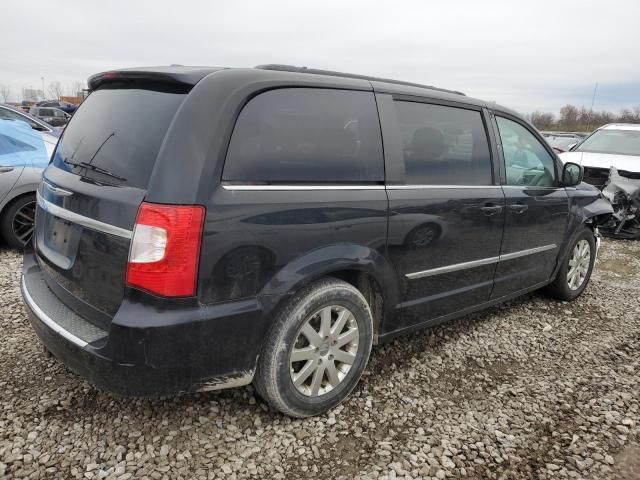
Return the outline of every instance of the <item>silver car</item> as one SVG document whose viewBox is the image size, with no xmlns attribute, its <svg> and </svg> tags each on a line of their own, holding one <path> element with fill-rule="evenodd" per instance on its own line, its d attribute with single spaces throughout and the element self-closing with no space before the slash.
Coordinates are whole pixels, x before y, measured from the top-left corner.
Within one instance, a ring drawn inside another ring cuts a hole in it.
<svg viewBox="0 0 640 480">
<path fill-rule="evenodd" d="M 60 136 L 63 130 L 63 127 L 55 127 L 41 119 L 13 106 L 4 104 L 0 104 L 0 120 L 18 120 L 29 124 L 32 129 L 41 132 L 47 133 L 56 137 Z"/>
<path fill-rule="evenodd" d="M 46 131 L 34 130 L 30 124 L 19 119 L 0 119 L 0 234 L 8 245 L 17 248 L 22 248 L 30 242 L 32 236 L 35 211 L 36 191 L 44 169 L 47 165 L 59 138 Z"/>
<path fill-rule="evenodd" d="M 38 117 L 40 119 L 45 121 L 51 125 L 56 126 L 65 126 L 69 121 L 72 116 L 58 108 L 50 107 L 31 107 L 29 113 L 34 116 Z"/>
</svg>

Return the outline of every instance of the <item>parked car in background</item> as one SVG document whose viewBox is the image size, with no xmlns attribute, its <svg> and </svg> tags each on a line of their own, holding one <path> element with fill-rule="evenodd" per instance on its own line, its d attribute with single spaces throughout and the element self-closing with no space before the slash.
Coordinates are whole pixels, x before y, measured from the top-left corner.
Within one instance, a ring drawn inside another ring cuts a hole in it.
<svg viewBox="0 0 640 480">
<path fill-rule="evenodd" d="M 56 357 L 100 387 L 125 395 L 150 395 L 234 387 L 251 384 L 272 407 L 296 418 L 319 414 L 343 401 L 357 384 L 367 364 L 372 344 L 472 312 L 543 287 L 553 297 L 572 301 L 586 289 L 596 256 L 599 222 L 611 214 L 611 206 L 594 187 L 581 182 L 581 166 L 561 163 L 533 126 L 508 109 L 451 91 L 391 80 L 287 66 L 270 65 L 248 69 L 173 67 L 123 70 L 96 75 L 88 81 L 92 91 L 72 119 L 45 173 L 38 194 L 34 250 L 25 253 L 21 288 L 35 333 Z"/>
<path fill-rule="evenodd" d="M 58 137 L 62 134 L 63 129 L 59 127 L 55 127 L 40 119 L 18 108 L 8 105 L 0 104 L 0 120 L 12 120 L 21 121 L 28 124 L 33 130 L 49 134 Z"/>
<path fill-rule="evenodd" d="M 44 169 L 47 165 L 59 138 L 43 131 L 36 131 L 26 122 L 13 119 L 0 119 L 0 234 L 6 243 L 11 247 L 22 248 L 30 241 L 33 233 L 36 198 L 36 191 Z"/>
<path fill-rule="evenodd" d="M 71 117 L 69 114 L 57 108 L 51 107 L 31 107 L 29 112 L 30 114 L 39 118 L 44 121 L 53 126 L 65 126 L 68 122 Z"/>
<path fill-rule="evenodd" d="M 558 153 L 562 153 L 570 150 L 572 146 L 574 146 L 585 138 L 586 134 L 559 132 L 542 132 L 543 136 L 549 145 Z"/>
<path fill-rule="evenodd" d="M 78 109 L 78 105 L 73 104 L 68 102 L 57 100 L 46 100 L 37 103 L 36 106 L 41 107 L 52 107 L 57 108 L 71 115 Z"/>
<path fill-rule="evenodd" d="M 574 162 L 583 166 L 585 174 L 585 181 L 602 190 L 604 195 L 610 200 L 614 208 L 614 222 L 608 226 L 603 228 L 604 233 L 625 238 L 640 238 L 640 206 L 637 202 L 637 192 L 640 187 L 640 124 L 632 124 L 616 123 L 600 127 L 571 151 L 559 155 L 564 162 Z"/>
</svg>

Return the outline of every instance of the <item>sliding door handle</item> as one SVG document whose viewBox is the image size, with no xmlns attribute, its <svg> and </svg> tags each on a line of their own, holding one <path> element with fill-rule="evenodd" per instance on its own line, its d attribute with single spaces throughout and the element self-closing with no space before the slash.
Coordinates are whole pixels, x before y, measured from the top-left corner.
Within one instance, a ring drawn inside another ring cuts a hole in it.
<svg viewBox="0 0 640 480">
<path fill-rule="evenodd" d="M 14 167 L 10 166 L 0 166 L 0 173 L 5 173 L 10 172 L 14 170 Z"/>
<path fill-rule="evenodd" d="M 502 206 L 483 206 L 485 207 L 480 207 L 480 210 L 487 216 L 492 216 L 501 212 L 503 208 Z"/>
</svg>

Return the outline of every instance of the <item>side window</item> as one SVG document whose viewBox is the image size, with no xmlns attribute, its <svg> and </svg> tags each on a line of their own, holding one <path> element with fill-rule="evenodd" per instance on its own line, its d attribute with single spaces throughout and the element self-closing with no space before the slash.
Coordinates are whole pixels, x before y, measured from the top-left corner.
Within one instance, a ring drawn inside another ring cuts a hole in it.
<svg viewBox="0 0 640 480">
<path fill-rule="evenodd" d="M 403 146 L 403 156 L 405 164 L 405 183 L 416 185 L 492 185 L 492 174 L 491 159 L 485 126 L 480 112 L 466 109 L 432 104 L 402 101 L 395 101 L 396 115 Z"/>
<path fill-rule="evenodd" d="M 543 187 L 555 187 L 555 169 L 554 160 L 544 147 L 528 129 L 518 123 L 503 117 L 496 116 L 502 147 L 506 171 L 506 185 L 519 185 Z"/>
<path fill-rule="evenodd" d="M 257 96 L 248 102 L 238 117 L 228 150 L 223 173 L 223 180 L 228 181 L 267 183 L 272 182 L 304 182 L 327 183 L 379 182 L 384 180 L 384 171 L 381 136 L 377 111 L 373 94 L 368 92 L 323 89 L 288 88 L 268 91 Z"/>
</svg>

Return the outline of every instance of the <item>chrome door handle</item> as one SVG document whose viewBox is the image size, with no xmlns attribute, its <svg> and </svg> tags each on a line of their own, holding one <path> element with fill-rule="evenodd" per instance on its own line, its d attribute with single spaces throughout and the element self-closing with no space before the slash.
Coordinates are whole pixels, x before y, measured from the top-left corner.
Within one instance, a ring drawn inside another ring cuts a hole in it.
<svg viewBox="0 0 640 480">
<path fill-rule="evenodd" d="M 5 173 L 10 172 L 14 170 L 14 167 L 8 166 L 0 166 L 0 173 Z"/>
<path fill-rule="evenodd" d="M 521 214 L 528 210 L 528 205 L 518 204 L 513 204 L 508 206 L 509 210 L 516 214 Z"/>
</svg>

